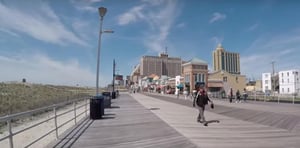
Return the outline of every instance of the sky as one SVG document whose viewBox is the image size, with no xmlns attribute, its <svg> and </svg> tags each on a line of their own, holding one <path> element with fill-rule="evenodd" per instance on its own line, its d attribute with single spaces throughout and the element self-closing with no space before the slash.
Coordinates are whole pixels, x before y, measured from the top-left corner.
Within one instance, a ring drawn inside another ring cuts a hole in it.
<svg viewBox="0 0 300 148">
<path fill-rule="evenodd" d="M 241 73 L 251 79 L 261 79 L 261 73 L 272 72 L 272 61 L 276 72 L 281 70 L 300 69 L 300 21 L 299 17 L 300 11 L 300 1 L 294 0 L 283 1 L 279 0 L 255 0 L 251 1 L 235 0 L 130 0 L 6 0 L 0 0 L 0 82 L 13 81 L 21 81 L 24 77 L 28 82 L 35 83 L 77 86 L 96 86 L 97 55 L 100 25 L 100 20 L 98 12 L 98 7 L 107 7 L 103 22 L 103 30 L 113 30 L 115 33 L 103 33 L 101 38 L 99 86 L 105 86 L 112 82 L 113 60 L 116 60 L 116 73 L 125 76 L 130 75 L 135 66 L 140 63 L 140 58 L 145 55 L 157 55 L 166 49 L 170 57 L 180 57 L 186 61 L 195 57 L 208 62 L 210 72 L 212 72 L 212 53 L 219 43 L 228 51 L 240 53 L 241 67 Z"/>
</svg>

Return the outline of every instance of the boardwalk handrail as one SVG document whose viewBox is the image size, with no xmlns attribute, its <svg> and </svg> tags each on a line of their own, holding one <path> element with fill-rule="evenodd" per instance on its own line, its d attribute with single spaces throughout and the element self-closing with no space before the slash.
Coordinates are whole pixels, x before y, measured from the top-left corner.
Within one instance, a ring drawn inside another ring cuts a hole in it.
<svg viewBox="0 0 300 148">
<path fill-rule="evenodd" d="M 53 132 L 56 132 L 56 138 L 58 138 L 58 129 L 62 127 L 68 123 L 74 120 L 74 123 L 77 124 L 77 118 L 85 113 L 86 118 L 87 117 L 88 105 L 88 101 L 91 97 L 85 97 L 87 98 L 83 98 L 70 101 L 66 101 L 58 104 L 54 104 L 49 106 L 36 109 L 28 111 L 18 113 L 0 117 L 0 123 L 5 122 L 6 122 L 7 125 L 8 135 L 4 136 L 5 137 L 0 138 L 0 142 L 4 140 L 9 139 L 9 144 L 10 148 L 14 147 L 13 137 L 16 135 L 35 127 L 51 120 L 54 120 L 54 125 L 55 123 L 54 129 L 52 129 L 33 141 L 29 144 L 24 147 L 29 147 Z M 34 114 L 40 113 L 42 112 L 51 111 L 49 110 L 53 110 L 54 115 L 51 117 L 43 120 L 39 122 L 25 128 L 18 131 L 13 132 L 12 129 L 12 120 L 18 119 L 30 116 Z M 73 111 L 74 112 L 74 116 L 70 119 L 60 125 L 58 125 L 57 118 L 58 117 L 66 114 Z M 63 107 L 69 104 L 73 104 L 73 108 L 63 112 L 59 114 L 57 114 L 57 108 Z M 82 102 L 80 101 L 85 101 L 83 105 L 77 106 L 76 105 L 77 102 Z M 84 111 L 79 113 L 76 111 L 81 108 L 85 107 Z"/>
</svg>

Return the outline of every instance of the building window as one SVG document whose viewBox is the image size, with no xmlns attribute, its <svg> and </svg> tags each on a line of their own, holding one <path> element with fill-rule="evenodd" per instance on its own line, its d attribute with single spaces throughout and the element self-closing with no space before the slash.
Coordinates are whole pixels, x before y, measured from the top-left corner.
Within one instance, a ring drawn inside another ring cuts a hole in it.
<svg viewBox="0 0 300 148">
<path fill-rule="evenodd" d="M 185 82 L 188 82 L 186 83 L 190 82 L 190 78 L 188 74 L 186 74 L 185 77 Z"/>
<path fill-rule="evenodd" d="M 282 79 L 282 83 L 284 83 L 284 79 Z"/>
<path fill-rule="evenodd" d="M 265 84 L 268 84 L 268 80 L 265 80 Z"/>
<path fill-rule="evenodd" d="M 268 74 L 265 74 L 265 78 L 269 77 L 268 76 Z"/>
<path fill-rule="evenodd" d="M 289 83 L 289 79 L 287 79 L 287 83 Z"/>
<path fill-rule="evenodd" d="M 265 86 L 265 90 L 268 90 L 268 86 Z"/>
<path fill-rule="evenodd" d="M 282 73 L 282 78 L 284 75 L 284 73 Z"/>
<path fill-rule="evenodd" d="M 289 76 L 289 72 L 287 72 L 287 76 Z"/>
<path fill-rule="evenodd" d="M 284 93 L 284 88 L 282 88 L 282 93 Z"/>
<path fill-rule="evenodd" d="M 227 82 L 227 77 L 223 77 L 223 82 Z"/>
<path fill-rule="evenodd" d="M 288 87 L 288 92 L 290 92 L 290 89 Z"/>
<path fill-rule="evenodd" d="M 194 82 L 198 82 L 197 79 L 197 74 L 194 74 Z"/>
</svg>

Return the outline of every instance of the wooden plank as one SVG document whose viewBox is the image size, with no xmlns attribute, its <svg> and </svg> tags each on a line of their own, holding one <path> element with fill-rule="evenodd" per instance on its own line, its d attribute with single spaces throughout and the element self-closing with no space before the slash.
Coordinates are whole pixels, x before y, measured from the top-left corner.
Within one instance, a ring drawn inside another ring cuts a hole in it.
<svg viewBox="0 0 300 148">
<path fill-rule="evenodd" d="M 48 146 L 51 147 L 95 147 L 99 148 L 103 147 L 116 148 L 120 147 L 124 148 L 143 147 L 155 148 L 160 147 L 172 148 L 177 147 L 182 147 L 193 148 L 197 146 L 190 141 L 160 119 L 152 113 L 149 109 L 144 107 L 128 95 L 122 94 L 118 99 L 114 99 L 112 106 L 116 106 L 113 108 L 105 109 L 105 114 L 104 119 L 96 120 L 91 120 L 86 123 L 86 126 L 83 131 L 78 134 L 74 136 L 68 136 L 61 139 Z M 60 141 L 70 141 L 68 142 L 62 142 Z M 67 139 L 73 139 L 71 140 L 65 140 Z"/>
<path fill-rule="evenodd" d="M 300 110 L 293 107 L 294 111 L 284 105 L 286 107 L 274 106 L 277 108 L 267 106 L 274 104 L 267 104 L 259 105 L 254 103 L 242 104 L 229 104 L 228 102 L 220 101 L 214 101 L 217 107 L 213 110 L 208 109 L 205 113 L 207 120 L 220 120 L 220 123 L 209 124 L 208 128 L 196 122 L 197 110 L 191 106 L 191 102 L 181 99 L 176 99 L 176 96 L 156 95 L 151 95 L 151 97 L 139 94 L 133 97 L 146 107 L 156 107 L 162 109 L 153 111 L 151 111 L 175 129 L 200 147 L 210 148 L 238 148 L 242 147 L 249 148 L 259 148 L 264 147 L 268 148 L 299 147 L 300 143 L 299 122 L 300 114 L 296 114 Z M 254 112 L 255 116 L 250 113 Z M 282 110 L 277 111 L 278 108 Z"/>
</svg>

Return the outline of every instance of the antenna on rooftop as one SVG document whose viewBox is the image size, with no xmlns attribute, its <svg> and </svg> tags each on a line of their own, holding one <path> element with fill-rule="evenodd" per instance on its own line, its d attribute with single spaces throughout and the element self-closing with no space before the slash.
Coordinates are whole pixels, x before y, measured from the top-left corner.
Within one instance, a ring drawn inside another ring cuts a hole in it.
<svg viewBox="0 0 300 148">
<path fill-rule="evenodd" d="M 167 49 L 168 47 L 166 45 L 165 50 L 165 54 L 167 54 Z"/>
<path fill-rule="evenodd" d="M 272 66 L 272 74 L 274 77 L 275 71 L 274 66 L 275 62 L 276 61 L 273 61 L 271 62 Z"/>
</svg>

